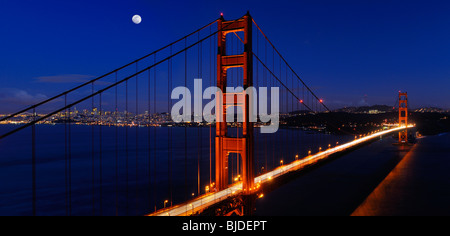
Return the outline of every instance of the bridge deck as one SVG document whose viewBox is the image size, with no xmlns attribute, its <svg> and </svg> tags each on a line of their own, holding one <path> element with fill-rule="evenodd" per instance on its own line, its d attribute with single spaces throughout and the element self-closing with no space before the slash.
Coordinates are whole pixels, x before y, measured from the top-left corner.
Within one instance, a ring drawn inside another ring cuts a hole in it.
<svg viewBox="0 0 450 236">
<path fill-rule="evenodd" d="M 372 140 L 378 137 L 403 130 L 406 127 L 397 127 L 387 130 L 381 131 L 336 147 L 324 151 L 293 162 L 289 164 L 279 167 L 272 171 L 255 178 L 255 183 L 263 184 L 264 183 L 272 180 L 289 172 L 294 171 L 315 163 L 333 154 L 341 152 L 361 144 Z M 222 191 L 205 194 L 191 201 L 168 208 L 166 208 L 149 215 L 150 216 L 187 216 L 207 208 L 232 196 L 241 193 L 242 189 L 242 183 L 237 183 Z M 407 128 L 413 127 L 412 125 Z"/>
</svg>

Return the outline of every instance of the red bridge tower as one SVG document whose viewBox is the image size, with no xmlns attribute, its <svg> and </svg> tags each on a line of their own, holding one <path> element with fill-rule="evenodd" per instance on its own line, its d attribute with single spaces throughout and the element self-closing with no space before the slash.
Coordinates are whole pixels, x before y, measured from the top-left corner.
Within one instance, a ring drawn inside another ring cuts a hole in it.
<svg viewBox="0 0 450 236">
<path fill-rule="evenodd" d="M 399 95 L 399 125 L 407 127 L 408 125 L 408 95 L 409 94 L 400 92 Z M 405 130 L 400 132 L 399 135 L 399 144 L 407 144 L 408 142 L 408 131 L 406 127 Z"/>
<path fill-rule="evenodd" d="M 250 122 L 249 115 L 249 97 L 245 93 L 227 93 L 227 70 L 231 68 L 243 68 L 243 86 L 244 90 L 253 85 L 253 65 L 252 42 L 252 18 L 248 12 L 244 17 L 235 21 L 225 21 L 222 17 L 218 22 L 218 69 L 217 86 L 223 91 L 223 100 L 221 101 L 216 97 L 217 103 L 217 107 L 222 107 L 223 114 L 217 113 L 217 119 L 222 116 L 221 122 L 216 122 L 216 153 L 215 157 L 216 163 L 216 185 L 218 191 L 225 189 L 229 186 L 229 176 L 228 159 L 230 154 L 234 153 L 239 155 L 242 161 L 241 169 L 244 194 L 250 194 L 254 188 L 254 169 L 253 171 L 254 149 L 253 123 Z M 244 117 L 242 127 L 242 136 L 238 138 L 229 137 L 227 130 L 226 113 L 228 107 L 241 107 Z M 244 50 L 243 54 L 237 55 L 226 55 L 226 37 L 228 33 L 244 32 Z M 234 96 L 233 102 L 227 101 L 227 96 Z"/>
</svg>

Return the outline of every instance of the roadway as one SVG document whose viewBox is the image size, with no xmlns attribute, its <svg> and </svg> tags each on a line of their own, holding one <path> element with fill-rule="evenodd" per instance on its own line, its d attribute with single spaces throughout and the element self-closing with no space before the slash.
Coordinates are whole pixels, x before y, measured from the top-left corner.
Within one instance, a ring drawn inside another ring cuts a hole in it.
<svg viewBox="0 0 450 236">
<path fill-rule="evenodd" d="M 406 127 L 397 127 L 377 132 L 360 138 L 355 140 L 318 153 L 279 167 L 269 172 L 255 178 L 255 184 L 258 186 L 290 172 L 298 170 L 322 160 L 333 154 L 339 153 L 382 136 L 401 131 Z M 208 193 L 188 202 L 160 210 L 155 213 L 148 215 L 151 216 L 187 216 L 207 208 L 232 196 L 242 193 L 242 183 L 237 183 L 224 190 L 218 192 Z M 412 125 L 407 128 L 413 127 Z"/>
</svg>

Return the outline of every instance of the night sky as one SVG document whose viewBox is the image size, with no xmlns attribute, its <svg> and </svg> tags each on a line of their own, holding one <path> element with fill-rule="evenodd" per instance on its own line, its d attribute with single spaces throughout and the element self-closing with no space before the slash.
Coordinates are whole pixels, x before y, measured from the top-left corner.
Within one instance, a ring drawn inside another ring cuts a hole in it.
<svg viewBox="0 0 450 236">
<path fill-rule="evenodd" d="M 267 0 L 249 1 L 161 1 L 139 0 L 116 1 L 50 0 L 0 0 L 0 103 L 19 108 L 29 105 L 73 87 L 85 80 L 99 76 L 163 46 L 218 18 L 222 11 L 228 20 L 245 15 L 248 10 L 293 68 L 314 91 L 332 108 L 351 106 L 384 104 L 393 105 L 399 90 L 409 92 L 411 107 L 432 106 L 450 108 L 450 1 L 317 1 Z M 143 21 L 139 26 L 132 23 L 131 18 L 136 14 L 142 15 Z"/>
</svg>

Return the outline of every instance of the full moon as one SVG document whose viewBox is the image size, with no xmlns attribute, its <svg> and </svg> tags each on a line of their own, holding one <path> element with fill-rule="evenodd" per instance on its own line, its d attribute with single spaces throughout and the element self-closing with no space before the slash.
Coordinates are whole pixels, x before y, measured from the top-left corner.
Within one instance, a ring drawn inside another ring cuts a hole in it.
<svg viewBox="0 0 450 236">
<path fill-rule="evenodd" d="M 143 21 L 142 20 L 141 16 L 137 15 L 134 15 L 132 19 L 132 20 L 135 24 L 139 24 Z"/>
</svg>

